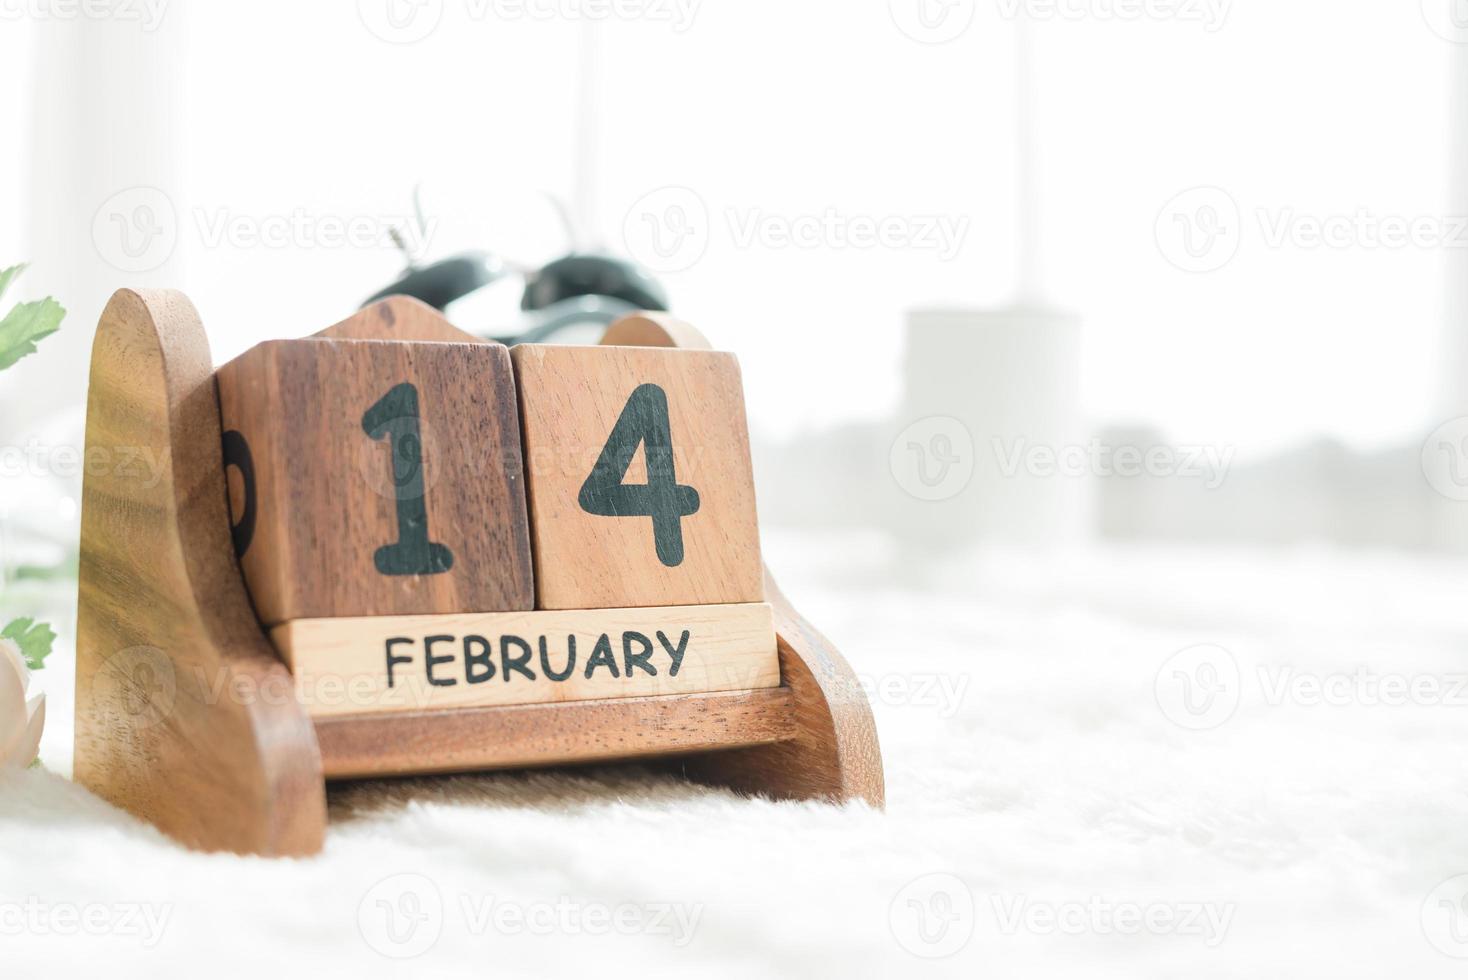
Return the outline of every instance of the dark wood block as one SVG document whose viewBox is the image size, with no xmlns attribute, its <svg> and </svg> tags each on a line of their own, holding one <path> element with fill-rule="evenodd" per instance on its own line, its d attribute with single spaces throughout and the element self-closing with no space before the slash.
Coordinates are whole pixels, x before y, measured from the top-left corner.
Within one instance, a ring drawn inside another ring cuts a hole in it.
<svg viewBox="0 0 1468 980">
<path fill-rule="evenodd" d="M 306 338 L 262 343 L 217 371 L 234 541 L 257 615 L 266 626 L 303 618 L 523 610 L 533 608 L 534 590 L 514 381 L 507 350 L 499 344 Z"/>
</svg>

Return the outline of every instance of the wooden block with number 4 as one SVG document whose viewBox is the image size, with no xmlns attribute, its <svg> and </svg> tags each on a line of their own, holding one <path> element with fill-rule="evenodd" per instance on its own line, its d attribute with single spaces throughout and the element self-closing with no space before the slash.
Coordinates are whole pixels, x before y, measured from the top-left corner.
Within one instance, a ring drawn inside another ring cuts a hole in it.
<svg viewBox="0 0 1468 980">
<path fill-rule="evenodd" d="M 533 607 L 533 581 L 514 384 L 507 349 L 499 344 L 361 340 L 318 337 L 262 343 L 217 371 L 236 550 L 258 617 L 267 625 L 307 618 L 524 610 Z"/>
<path fill-rule="evenodd" d="M 763 600 L 763 583 L 747 428 L 739 367 L 732 353 L 648 348 L 521 345 L 511 350 L 520 398 L 539 604 L 542 609 L 565 609 L 741 603 Z"/>
</svg>

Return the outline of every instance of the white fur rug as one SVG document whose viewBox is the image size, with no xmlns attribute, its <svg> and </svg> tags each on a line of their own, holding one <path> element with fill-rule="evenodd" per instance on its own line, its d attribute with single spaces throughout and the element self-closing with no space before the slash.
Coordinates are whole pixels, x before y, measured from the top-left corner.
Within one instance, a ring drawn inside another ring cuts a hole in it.
<svg viewBox="0 0 1468 980">
<path fill-rule="evenodd" d="M 629 767 L 356 785 L 335 795 L 326 853 L 308 861 L 273 861 L 188 853 L 67 781 L 70 685 L 64 651 L 39 678 L 52 700 L 42 770 L 0 776 L 0 977 L 319 975 L 349 977 L 744 976 L 1463 977 L 1468 955 L 1468 865 L 1468 591 L 1468 564 L 1437 559 L 1299 552 L 1260 554 L 1144 550 L 1049 558 L 1004 553 L 918 568 L 897 567 L 882 539 L 778 538 L 766 548 L 791 597 L 872 682 L 887 772 L 888 811 L 746 800 Z"/>
</svg>

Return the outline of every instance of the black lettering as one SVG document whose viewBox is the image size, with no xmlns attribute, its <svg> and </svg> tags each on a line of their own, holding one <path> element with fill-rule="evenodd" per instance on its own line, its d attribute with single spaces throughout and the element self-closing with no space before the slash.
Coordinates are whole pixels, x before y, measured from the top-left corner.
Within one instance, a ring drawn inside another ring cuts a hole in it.
<svg viewBox="0 0 1468 980">
<path fill-rule="evenodd" d="M 612 651 L 609 636 L 604 633 L 597 640 L 592 654 L 588 659 L 584 674 L 585 679 L 591 679 L 597 666 L 605 666 L 610 669 L 613 677 L 621 677 Z"/>
<path fill-rule="evenodd" d="M 638 386 L 628 398 L 590 474 L 586 478 L 578 493 L 578 504 L 588 514 L 611 517 L 651 517 L 655 551 L 662 565 L 676 568 L 684 559 L 683 519 L 699 512 L 700 496 L 694 487 L 677 483 L 666 392 L 657 384 L 645 383 Z M 647 481 L 644 485 L 622 483 L 640 444 L 643 449 Z"/>
<path fill-rule="evenodd" d="M 683 630 L 677 647 L 672 646 L 666 635 L 661 631 L 657 631 L 656 635 L 658 640 L 668 654 L 671 660 L 670 676 L 676 677 L 681 666 L 691 634 L 689 630 Z"/>
<path fill-rule="evenodd" d="M 468 684 L 477 684 L 492 679 L 495 673 L 492 657 L 493 646 L 484 636 L 469 634 L 463 638 L 463 655 L 465 667 L 465 679 Z M 478 652 L 471 652 L 471 646 L 478 646 Z"/>
<path fill-rule="evenodd" d="M 566 681 L 574 670 L 576 659 L 576 638 L 573 634 L 567 636 L 568 653 L 564 670 L 558 672 L 553 670 L 549 663 L 547 638 L 542 635 L 538 641 L 541 667 L 544 675 L 551 680 L 557 682 Z"/>
<path fill-rule="evenodd" d="M 256 521 L 258 507 L 255 470 L 249 445 L 241 432 L 232 429 L 223 432 L 223 459 L 226 470 L 233 465 L 239 472 L 241 477 L 242 499 L 239 523 L 231 523 L 231 534 L 237 556 L 243 557 L 252 542 Z"/>
<path fill-rule="evenodd" d="M 394 644 L 412 645 L 414 641 L 407 637 L 390 637 L 385 640 L 385 653 L 388 685 L 391 689 L 394 685 L 393 669 L 395 665 L 412 663 L 412 656 L 398 656 L 393 653 Z"/>
<path fill-rule="evenodd" d="M 501 673 L 507 683 L 510 679 L 509 673 L 513 670 L 522 674 L 529 680 L 533 681 L 537 678 L 527 665 L 531 658 L 532 652 L 528 643 L 520 637 L 511 635 L 503 635 L 500 639 L 501 665 Z M 509 649 L 511 645 L 517 646 L 520 652 L 518 656 L 511 656 Z"/>
<path fill-rule="evenodd" d="M 425 669 L 428 682 L 433 686 L 456 686 L 457 682 L 456 678 L 436 678 L 434 674 L 434 666 L 450 663 L 455 659 L 451 654 L 441 655 L 434 655 L 431 648 L 435 643 L 452 642 L 454 638 L 452 635 L 433 635 L 425 637 L 424 641 L 425 651 Z"/>
<path fill-rule="evenodd" d="M 430 540 L 425 496 L 426 486 L 423 470 L 423 453 L 417 389 L 411 382 L 397 384 L 362 416 L 362 428 L 371 439 L 389 441 L 397 522 L 398 541 L 375 550 L 374 559 L 377 570 L 384 575 L 427 575 L 445 573 L 453 567 L 453 554 L 447 546 Z"/>
<path fill-rule="evenodd" d="M 634 631 L 624 631 L 622 639 L 625 673 L 630 679 L 635 665 L 650 675 L 657 676 L 657 669 L 649 662 L 653 648 L 651 640 L 642 633 Z M 634 640 L 642 645 L 641 652 L 633 654 L 632 647 Z"/>
</svg>

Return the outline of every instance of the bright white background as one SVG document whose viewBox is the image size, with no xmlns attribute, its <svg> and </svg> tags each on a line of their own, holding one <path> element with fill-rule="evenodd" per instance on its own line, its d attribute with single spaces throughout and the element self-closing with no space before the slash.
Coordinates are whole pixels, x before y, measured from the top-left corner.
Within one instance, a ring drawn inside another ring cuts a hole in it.
<svg viewBox="0 0 1468 980">
<path fill-rule="evenodd" d="M 1081 406 L 1089 424 L 1151 422 L 1175 440 L 1229 444 L 1247 459 L 1322 433 L 1364 448 L 1400 440 L 1435 426 L 1448 248 L 1270 247 L 1257 214 L 1448 216 L 1448 58 L 1454 46 L 1433 32 L 1417 2 L 1226 3 L 1221 24 L 1179 17 L 1120 20 L 1115 3 L 1070 1 L 1053 17 L 1035 3 L 1037 173 L 1047 294 L 1083 317 Z M 92 45 L 136 25 L 65 17 L 37 0 L 5 0 L 0 28 L 0 90 L 10 94 L 0 154 L 0 259 L 38 259 L 27 285 L 57 293 L 74 315 L 25 374 L 48 377 L 41 394 L 8 380 L 0 403 L 12 419 L 40 401 L 79 400 L 86 345 L 106 288 L 142 281 L 183 287 L 201 307 L 220 361 L 262 338 L 308 333 L 341 316 L 399 269 L 393 249 L 208 243 L 206 227 L 223 216 L 255 224 L 300 210 L 315 218 L 404 215 L 416 181 L 438 222 L 429 257 L 479 245 L 530 261 L 553 256 L 564 240 L 540 189 L 573 199 L 577 90 L 586 19 L 495 16 L 462 0 L 445 0 L 437 29 L 415 44 L 386 44 L 363 25 L 373 3 L 166 4 L 159 27 L 133 43 L 140 65 L 158 44 L 178 66 L 150 104 L 120 102 L 109 84 L 68 92 L 63 51 L 80 33 Z M 669 184 L 695 190 L 710 214 L 707 250 L 693 266 L 663 276 L 678 312 L 742 355 L 755 425 L 775 435 L 890 412 L 897 401 L 903 310 L 920 304 L 1002 304 L 1014 291 L 1014 24 L 1007 3 L 978 3 L 963 34 L 943 44 L 920 43 L 898 28 L 900 2 L 702 2 L 684 30 L 658 15 L 600 22 L 595 92 L 593 232 L 620 251 L 627 212 L 644 193 Z M 91 246 L 90 218 L 108 195 L 138 184 L 165 186 L 178 209 L 179 245 L 164 267 L 138 275 L 101 266 L 78 285 L 55 266 Z M 939 216 L 968 222 L 961 249 L 949 260 L 925 248 L 739 245 L 728 214 L 789 219 L 833 209 L 844 217 Z M 1224 188 L 1242 212 L 1238 256 L 1210 274 L 1181 272 L 1159 250 L 1153 226 L 1170 198 L 1199 184 Z M 127 139 L 140 119 L 145 130 L 170 134 L 156 175 Z M 87 171 L 71 191 L 65 171 Z"/>
</svg>

